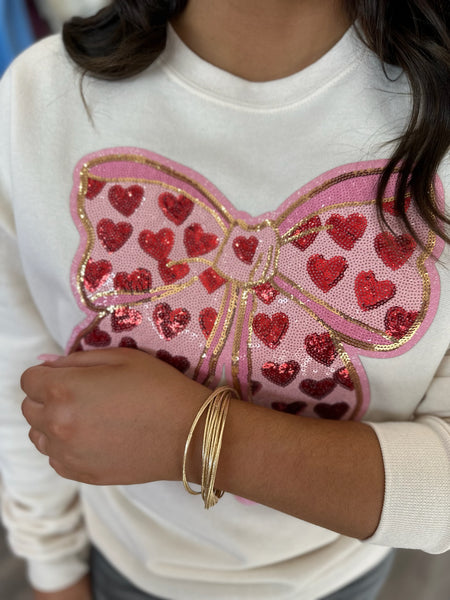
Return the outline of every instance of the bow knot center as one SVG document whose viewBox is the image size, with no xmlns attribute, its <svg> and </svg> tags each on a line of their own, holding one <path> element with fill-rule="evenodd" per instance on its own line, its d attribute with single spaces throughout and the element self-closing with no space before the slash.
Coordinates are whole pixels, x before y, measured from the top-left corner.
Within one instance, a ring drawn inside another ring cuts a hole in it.
<svg viewBox="0 0 450 600">
<path fill-rule="evenodd" d="M 238 224 L 233 226 L 218 254 L 215 269 L 223 276 L 230 280 L 236 281 L 240 286 L 249 287 L 261 284 L 271 279 L 275 273 L 280 246 L 279 235 L 269 222 L 265 222 L 258 226 L 245 228 Z"/>
</svg>

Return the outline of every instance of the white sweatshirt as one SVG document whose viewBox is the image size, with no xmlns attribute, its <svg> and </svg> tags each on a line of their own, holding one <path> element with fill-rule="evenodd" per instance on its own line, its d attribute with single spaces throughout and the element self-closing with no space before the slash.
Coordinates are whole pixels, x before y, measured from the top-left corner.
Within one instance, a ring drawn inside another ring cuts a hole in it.
<svg viewBox="0 0 450 600">
<path fill-rule="evenodd" d="M 427 248 L 424 252 L 400 231 L 388 187 L 384 211 L 396 234 L 381 231 L 376 219 L 374 185 L 408 116 L 409 100 L 404 76 L 388 82 L 377 59 L 349 31 L 329 53 L 302 72 L 276 82 L 250 83 L 216 68 L 189 51 L 170 29 L 167 49 L 142 75 L 115 84 L 86 77 L 82 87 L 93 118 L 88 117 L 80 95 L 79 72 L 67 58 L 58 35 L 45 40 L 18 58 L 0 84 L 0 232 L 1 236 L 0 329 L 1 396 L 0 451 L 4 517 L 13 550 L 28 560 L 31 583 L 41 590 L 55 590 L 75 582 L 87 569 L 84 555 L 90 539 L 123 574 L 145 591 L 176 600 L 229 599 L 312 600 L 333 592 L 374 566 L 391 547 L 418 548 L 436 554 L 450 548 L 450 403 L 448 393 L 450 361 L 444 357 L 450 341 L 450 280 L 448 249 L 416 218 L 413 202 L 407 210 Z M 58 477 L 27 440 L 28 427 L 21 414 L 20 374 L 40 353 L 133 344 L 158 355 L 189 375 L 214 386 L 223 376 L 248 400 L 271 408 L 312 417 L 365 420 L 375 429 L 382 449 L 386 476 L 384 507 L 379 527 L 371 539 L 360 542 L 228 494 L 209 512 L 177 482 L 111 487 L 80 486 Z M 442 203 L 450 188 L 450 168 L 446 162 L 436 183 L 436 196 Z"/>
</svg>

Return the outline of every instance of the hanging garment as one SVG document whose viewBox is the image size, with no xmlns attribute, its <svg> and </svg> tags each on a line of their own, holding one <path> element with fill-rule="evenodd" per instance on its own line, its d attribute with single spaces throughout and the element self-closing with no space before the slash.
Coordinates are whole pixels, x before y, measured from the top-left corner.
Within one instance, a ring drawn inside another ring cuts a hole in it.
<svg viewBox="0 0 450 600">
<path fill-rule="evenodd" d="M 48 35 L 51 31 L 48 23 L 39 12 L 35 2 L 35 0 L 26 0 L 26 3 L 28 10 L 30 22 L 36 38 L 40 39 Z"/>
</svg>

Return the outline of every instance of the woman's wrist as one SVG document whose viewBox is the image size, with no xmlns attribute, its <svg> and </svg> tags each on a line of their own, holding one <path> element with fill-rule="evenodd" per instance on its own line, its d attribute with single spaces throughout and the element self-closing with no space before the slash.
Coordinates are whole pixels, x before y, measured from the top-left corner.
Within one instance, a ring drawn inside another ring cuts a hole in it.
<svg viewBox="0 0 450 600">
<path fill-rule="evenodd" d="M 210 394 L 200 408 L 192 424 L 186 441 L 183 459 L 183 484 L 187 492 L 195 495 L 201 494 L 206 510 L 215 505 L 225 492 L 216 488 L 215 483 L 223 436 L 231 398 L 238 397 L 236 391 L 228 386 L 221 386 Z M 205 414 L 204 420 L 201 451 L 201 492 L 195 492 L 188 483 L 186 464 L 192 439 L 197 430 L 197 425 Z"/>
<path fill-rule="evenodd" d="M 213 391 L 197 382 L 187 381 L 187 386 L 180 394 L 180 401 L 172 404 L 172 413 L 168 418 L 172 419 L 177 428 L 177 432 L 172 440 L 168 440 L 170 447 L 167 451 L 171 454 L 169 479 L 182 482 L 183 478 L 183 459 L 187 439 L 194 420 L 206 400 Z M 199 420 L 192 437 L 186 463 L 188 481 L 199 484 L 201 480 L 202 442 L 206 416 L 204 413 Z"/>
</svg>

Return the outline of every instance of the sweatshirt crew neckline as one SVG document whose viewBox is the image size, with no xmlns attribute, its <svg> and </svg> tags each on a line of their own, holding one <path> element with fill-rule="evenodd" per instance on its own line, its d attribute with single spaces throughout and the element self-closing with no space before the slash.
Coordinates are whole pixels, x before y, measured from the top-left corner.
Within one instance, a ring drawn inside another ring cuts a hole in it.
<svg viewBox="0 0 450 600">
<path fill-rule="evenodd" d="M 315 62 L 298 72 L 284 78 L 261 82 L 255 82 L 244 79 L 211 64 L 192 51 L 181 39 L 169 23 L 165 50 L 160 57 L 161 66 L 182 84 L 209 98 L 239 107 L 258 109 L 281 109 L 296 105 L 318 93 L 334 83 L 358 65 L 368 50 L 358 38 L 355 28 L 351 26 L 333 47 Z"/>
</svg>

